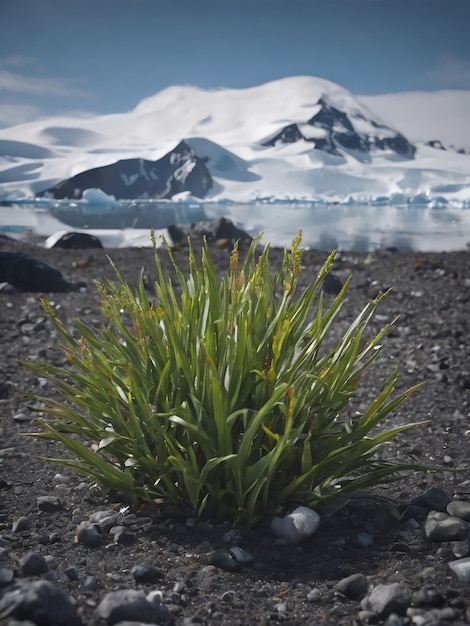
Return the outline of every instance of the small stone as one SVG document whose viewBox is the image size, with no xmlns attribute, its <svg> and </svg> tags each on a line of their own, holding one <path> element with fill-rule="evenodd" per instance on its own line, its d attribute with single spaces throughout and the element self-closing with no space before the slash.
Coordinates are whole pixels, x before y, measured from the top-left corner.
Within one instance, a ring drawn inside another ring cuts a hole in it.
<svg viewBox="0 0 470 626">
<path fill-rule="evenodd" d="M 20 566 L 21 570 L 23 576 L 38 576 L 45 573 L 49 570 L 47 563 L 44 557 L 34 552 L 30 552 L 22 557 L 19 561 Z"/>
<path fill-rule="evenodd" d="M 228 550 L 220 549 L 208 555 L 207 559 L 207 563 L 215 566 L 226 571 L 233 572 L 240 571 L 241 565 Z"/>
<path fill-rule="evenodd" d="M 30 529 L 30 521 L 28 517 L 22 516 L 17 519 L 12 525 L 12 532 L 16 533 L 18 532 L 22 532 Z"/>
<path fill-rule="evenodd" d="M 448 493 L 441 488 L 433 487 L 424 494 L 413 499 L 410 503 L 411 506 L 419 506 L 424 507 L 430 511 L 445 511 L 447 506 L 452 500 Z"/>
<path fill-rule="evenodd" d="M 282 518 L 278 517 L 273 518 L 271 525 L 271 531 L 276 536 L 286 540 L 289 543 L 296 544 L 312 536 L 316 531 L 320 523 L 320 517 L 316 511 L 303 506 L 299 506 L 291 513 Z"/>
<path fill-rule="evenodd" d="M 319 602 L 321 599 L 321 594 L 319 590 L 320 589 L 314 588 L 307 593 L 306 600 L 311 603 Z"/>
<path fill-rule="evenodd" d="M 458 581 L 462 583 L 466 583 L 470 582 L 470 556 L 465 558 L 459 559 L 448 563 L 448 567 L 451 573 Z"/>
<path fill-rule="evenodd" d="M 94 591 L 98 588 L 99 584 L 98 580 L 95 576 L 89 575 L 85 580 L 84 584 L 84 588 L 90 591 Z"/>
<path fill-rule="evenodd" d="M 113 538 L 115 544 L 119 544 L 125 546 L 129 546 L 133 545 L 137 542 L 137 538 L 135 534 L 129 532 L 125 526 L 117 526 L 110 529 L 110 534 L 112 534 Z"/>
<path fill-rule="evenodd" d="M 470 553 L 470 544 L 468 538 L 467 540 L 451 542 L 451 548 L 454 556 L 458 559 L 468 556 Z"/>
<path fill-rule="evenodd" d="M 168 626 L 175 624 L 167 608 L 162 604 L 151 602 L 147 599 L 142 591 L 127 589 L 121 590 L 107 593 L 101 601 L 96 610 L 96 616 L 100 619 L 106 620 L 107 624 L 114 624 L 125 620 L 153 624 L 164 624 Z"/>
<path fill-rule="evenodd" d="M 415 505 L 408 505 L 402 513 L 400 517 L 400 522 L 405 522 L 411 520 L 424 520 L 426 517 L 429 510 L 427 507 Z"/>
<path fill-rule="evenodd" d="M 445 600 L 444 596 L 438 590 L 433 587 L 426 586 L 417 590 L 413 595 L 413 605 L 415 606 L 436 607 L 444 605 Z"/>
<path fill-rule="evenodd" d="M 223 593 L 220 598 L 222 602 L 233 602 L 236 598 L 236 592 L 232 590 L 228 590 Z"/>
<path fill-rule="evenodd" d="M 103 516 L 98 519 L 94 519 L 94 515 L 92 515 L 89 521 L 91 523 L 97 524 L 101 530 L 103 534 L 109 533 L 113 527 L 118 527 L 121 520 L 121 516 L 117 514 L 113 513 L 112 515 Z"/>
<path fill-rule="evenodd" d="M 223 542 L 231 544 L 233 546 L 239 546 L 242 540 L 241 536 L 235 529 L 231 529 L 224 534 L 223 538 Z"/>
<path fill-rule="evenodd" d="M 38 625 L 71 626 L 82 626 L 82 623 L 76 612 L 75 604 L 66 592 L 62 590 L 53 583 L 45 580 L 26 581 L 14 586 L 11 591 L 7 590 L 0 600 L 0 620 L 7 620 L 12 623 L 8 618 L 13 618 L 22 622 L 26 620 Z"/>
<path fill-rule="evenodd" d="M 80 575 L 78 569 L 74 566 L 68 566 L 64 571 L 64 572 L 70 581 L 74 581 L 75 582 L 80 580 Z"/>
<path fill-rule="evenodd" d="M 76 539 L 78 543 L 82 543 L 91 547 L 96 547 L 100 545 L 101 541 L 101 535 L 95 525 L 89 523 L 85 523 L 80 525 L 77 531 Z"/>
<path fill-rule="evenodd" d="M 13 416 L 13 420 L 20 423 L 28 422 L 32 420 L 33 419 L 31 415 L 28 415 L 23 412 L 18 412 Z"/>
<path fill-rule="evenodd" d="M 447 506 L 447 513 L 452 516 L 456 517 L 465 521 L 470 521 L 470 502 L 458 500 L 450 502 Z"/>
<path fill-rule="evenodd" d="M 55 484 L 66 484 L 70 483 L 70 477 L 60 473 L 56 473 L 54 476 L 53 480 Z"/>
<path fill-rule="evenodd" d="M 149 583 L 154 582 L 162 578 L 163 574 L 162 570 L 150 565 L 143 564 L 136 566 L 132 569 L 132 574 L 134 578 L 137 583 Z"/>
<path fill-rule="evenodd" d="M 371 611 L 385 618 L 394 613 L 398 615 L 405 615 L 408 608 L 411 605 L 412 599 L 410 588 L 406 584 L 400 583 L 392 583 L 390 584 L 379 584 L 371 589 L 361 602 L 361 607 L 365 610 Z"/>
<path fill-rule="evenodd" d="M 436 511 L 431 511 L 428 516 L 425 523 L 425 535 L 429 541 L 458 541 L 463 540 L 467 537 L 469 530 L 467 523 L 460 519 L 449 515 L 445 513 Z"/>
<path fill-rule="evenodd" d="M 59 497 L 55 496 L 39 496 L 37 499 L 37 507 L 39 511 L 46 512 L 52 512 L 65 509 Z"/>
<path fill-rule="evenodd" d="M 337 583 L 336 588 L 337 590 L 349 599 L 359 601 L 365 597 L 368 589 L 368 581 L 365 575 L 358 573 L 344 578 Z"/>
<path fill-rule="evenodd" d="M 14 570 L 11 569 L 6 567 L 1 567 L 0 565 L 0 587 L 5 586 L 11 583 L 14 577 Z"/>
<path fill-rule="evenodd" d="M 235 547 L 230 548 L 230 554 L 242 565 L 251 565 L 255 560 L 254 556 L 246 550 L 237 546 L 233 546 Z"/>
<path fill-rule="evenodd" d="M 361 624 L 375 624 L 379 622 L 380 618 L 378 614 L 372 611 L 368 610 L 362 610 L 358 612 L 358 617 Z"/>
</svg>

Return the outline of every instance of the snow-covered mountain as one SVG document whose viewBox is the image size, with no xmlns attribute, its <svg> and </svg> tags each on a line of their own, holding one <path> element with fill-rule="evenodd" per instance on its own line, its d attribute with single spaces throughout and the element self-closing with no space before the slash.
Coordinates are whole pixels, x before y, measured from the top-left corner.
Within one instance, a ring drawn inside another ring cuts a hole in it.
<svg viewBox="0 0 470 626">
<path fill-rule="evenodd" d="M 470 203 L 470 155 L 439 149 L 439 145 L 414 144 L 387 119 L 382 119 L 344 88 L 326 80 L 307 76 L 286 78 L 248 89 L 203 90 L 195 87 L 170 87 L 141 102 L 131 112 L 85 118 L 59 117 L 44 119 L 0 130 L 0 196 L 20 191 L 29 195 L 41 195 L 47 192 L 55 197 L 80 198 L 85 188 L 98 188 L 118 198 L 133 197 L 181 198 L 181 191 L 214 203 L 229 200 L 237 202 L 292 200 L 339 202 L 388 200 L 396 202 Z M 423 139 L 440 140 L 437 128 L 434 135 Z"/>
</svg>

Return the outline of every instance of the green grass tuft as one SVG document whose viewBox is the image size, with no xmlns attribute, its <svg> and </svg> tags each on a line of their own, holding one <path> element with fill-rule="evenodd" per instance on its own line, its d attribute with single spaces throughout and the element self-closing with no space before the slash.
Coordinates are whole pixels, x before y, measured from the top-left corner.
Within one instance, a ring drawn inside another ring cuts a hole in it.
<svg viewBox="0 0 470 626">
<path fill-rule="evenodd" d="M 381 461 L 376 453 L 400 433 L 417 425 L 409 424 L 387 430 L 381 429 L 383 422 L 419 385 L 395 396 L 394 391 L 399 372 L 393 370 L 365 412 L 354 420 L 350 418 L 350 401 L 365 371 L 373 365 L 389 325 L 370 337 L 366 331 L 382 296 L 367 304 L 335 345 L 325 341 L 343 302 L 349 280 L 328 308 L 324 306 L 322 284 L 334 261 L 334 252 L 328 257 L 315 282 L 300 292 L 298 288 L 302 254 L 300 232 L 274 275 L 269 265 L 269 244 L 258 257 L 256 239 L 242 262 L 236 245 L 226 275 L 219 281 L 207 244 L 203 246 L 200 265 L 189 247 L 189 274 L 185 277 L 171 256 L 176 276 L 176 287 L 163 267 L 154 242 L 157 279 L 150 298 L 142 283 L 135 289 L 126 284 L 116 267 L 116 281 L 99 285 L 100 303 L 104 321 L 99 332 L 76 319 L 79 340 L 66 330 L 47 301 L 43 305 L 59 333 L 69 366 L 24 364 L 52 381 L 64 401 L 41 398 L 47 405 L 44 431 L 32 435 L 61 442 L 72 453 L 73 459 L 54 459 L 95 480 L 106 489 L 127 493 L 133 502 L 161 498 L 172 503 L 191 505 L 199 516 L 207 509 L 219 518 L 231 520 L 235 525 L 250 526 L 266 514 L 278 513 L 297 503 L 313 507 L 324 501 L 398 478 L 402 472 L 422 467 Z"/>
</svg>

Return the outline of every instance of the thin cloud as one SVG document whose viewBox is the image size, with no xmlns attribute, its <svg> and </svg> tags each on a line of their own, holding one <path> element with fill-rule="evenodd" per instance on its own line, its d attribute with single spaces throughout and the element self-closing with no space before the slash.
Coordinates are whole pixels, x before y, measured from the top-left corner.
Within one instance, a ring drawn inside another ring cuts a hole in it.
<svg viewBox="0 0 470 626">
<path fill-rule="evenodd" d="M 426 73 L 426 77 L 434 82 L 439 87 L 446 88 L 470 88 L 470 60 L 460 58 L 449 53 L 442 56 L 433 69 Z"/>
<path fill-rule="evenodd" d="M 30 65 L 34 65 L 36 60 L 32 57 L 23 55 L 11 55 L 6 57 L 0 58 L 0 68 L 17 67 L 24 67 Z"/>
<path fill-rule="evenodd" d="M 37 119 L 41 115 L 41 111 L 36 106 L 21 104 L 0 104 L 0 128 L 12 126 Z"/>
<path fill-rule="evenodd" d="M 62 97 L 87 97 L 89 94 L 82 88 L 67 79 L 59 78 L 40 78 L 12 72 L 4 69 L 0 70 L 0 91 L 5 91 L 19 94 L 57 96 Z"/>
<path fill-rule="evenodd" d="M 71 98 L 80 98 L 89 97 L 89 93 L 78 83 L 68 79 L 57 77 L 38 77 L 24 72 L 25 68 L 34 69 L 36 62 L 34 58 L 28 56 L 16 55 L 12 55 L 6 57 L 0 58 L 0 92 L 5 92 L 19 94 L 42 96 L 49 96 Z"/>
</svg>

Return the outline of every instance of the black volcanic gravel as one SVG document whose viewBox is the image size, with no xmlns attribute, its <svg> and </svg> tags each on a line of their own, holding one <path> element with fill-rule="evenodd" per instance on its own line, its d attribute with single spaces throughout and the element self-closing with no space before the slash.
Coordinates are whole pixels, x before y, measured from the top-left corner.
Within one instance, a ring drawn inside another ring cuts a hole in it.
<svg viewBox="0 0 470 626">
<path fill-rule="evenodd" d="M 39 459 L 63 454 L 56 444 L 21 436 L 36 429 L 37 408 L 15 388 L 43 395 L 54 393 L 47 382 L 18 365 L 18 360 L 61 363 L 62 354 L 56 345 L 56 336 L 41 307 L 38 293 L 0 293 L 0 625 L 141 623 L 257 626 L 281 622 L 291 625 L 385 623 L 392 625 L 467 624 L 470 620 L 470 574 L 458 574 L 461 560 L 470 555 L 465 525 L 469 523 L 470 363 L 469 309 L 470 301 L 470 253 L 417 253 L 382 251 L 373 253 L 339 253 L 333 273 L 342 281 L 352 273 L 353 280 L 335 327 L 339 334 L 376 292 L 392 286 L 393 290 L 380 305 L 374 325 L 376 329 L 399 316 L 385 340 L 382 354 L 358 391 L 358 409 L 369 400 L 395 365 L 401 372 L 399 390 L 425 380 L 428 384 L 405 403 L 389 420 L 389 424 L 416 421 L 427 422 L 397 439 L 386 452 L 392 458 L 436 464 L 449 469 L 440 473 L 417 473 L 364 497 L 353 498 L 338 511 L 323 512 L 320 528 L 312 538 L 297 546 L 284 545 L 271 535 L 268 520 L 249 532 L 209 520 L 199 522 L 176 510 L 150 505 L 134 511 L 104 496 L 97 487 L 60 466 Z M 127 280 L 137 281 L 142 269 L 150 281 L 154 276 L 153 251 L 146 249 L 47 250 L 33 244 L 1 239 L 0 250 L 22 252 L 58 268 L 69 282 L 88 284 L 85 292 L 48 294 L 67 325 L 76 315 L 93 326 L 101 323 L 94 281 L 113 274 L 105 255 L 109 254 Z M 326 256 L 324 252 L 305 251 L 302 284 L 312 281 Z M 430 510 L 445 511 L 449 501 L 462 502 L 450 509 L 458 521 L 456 534 L 437 525 L 441 518 Z M 213 247 L 213 258 L 221 273 L 228 268 L 228 249 Z M 176 262 L 187 268 L 187 250 L 175 251 Z M 279 264 L 283 251 L 271 250 L 272 265 Z"/>
</svg>

